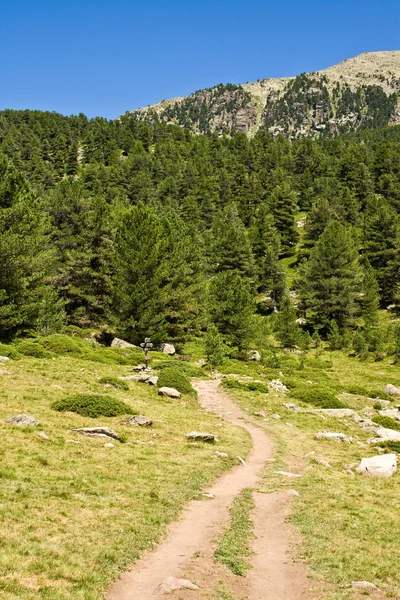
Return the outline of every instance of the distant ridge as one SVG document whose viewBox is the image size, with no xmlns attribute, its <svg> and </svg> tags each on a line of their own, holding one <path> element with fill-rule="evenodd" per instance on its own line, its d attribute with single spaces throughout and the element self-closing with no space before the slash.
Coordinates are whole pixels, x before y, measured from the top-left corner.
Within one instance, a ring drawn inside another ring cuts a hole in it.
<svg viewBox="0 0 400 600">
<path fill-rule="evenodd" d="M 373 128 L 400 123 L 400 50 L 393 51 L 367 52 L 320 71 L 287 78 L 264 79 L 242 85 L 220 84 L 212 88 L 197 91 L 186 98 L 174 98 L 128 113 L 140 119 L 175 124 L 186 127 L 197 133 L 231 134 L 235 132 L 243 132 L 251 136 L 262 128 L 274 135 L 283 135 L 287 137 L 332 136 L 360 129 Z"/>
</svg>

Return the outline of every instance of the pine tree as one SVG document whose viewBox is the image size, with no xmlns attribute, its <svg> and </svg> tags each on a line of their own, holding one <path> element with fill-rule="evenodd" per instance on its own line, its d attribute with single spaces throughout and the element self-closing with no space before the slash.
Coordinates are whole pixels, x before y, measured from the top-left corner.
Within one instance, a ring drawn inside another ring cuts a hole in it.
<svg viewBox="0 0 400 600">
<path fill-rule="evenodd" d="M 254 301 L 249 286 L 241 276 L 233 271 L 225 271 L 214 276 L 210 284 L 209 293 L 209 310 L 211 319 L 218 329 L 232 345 L 237 346 L 240 353 L 248 348 L 252 334 L 252 317 L 254 313 Z"/>
<path fill-rule="evenodd" d="M 210 367 L 210 371 L 212 372 L 213 367 L 220 365 L 223 361 L 225 354 L 223 339 L 217 328 L 214 324 L 210 324 L 208 328 L 204 344 L 208 363 Z"/>
<path fill-rule="evenodd" d="M 374 271 L 368 260 L 364 259 L 362 266 L 362 270 L 361 293 L 359 301 L 361 314 L 367 324 L 371 325 L 376 323 L 378 319 L 379 297 L 379 288 Z"/>
<path fill-rule="evenodd" d="M 297 316 L 296 311 L 292 305 L 289 297 L 285 297 L 282 302 L 281 308 L 276 317 L 275 326 L 276 335 L 277 337 L 284 347 L 294 347 L 299 341 L 301 333 L 300 327 L 296 321 Z"/>
<path fill-rule="evenodd" d="M 284 183 L 274 188 L 269 199 L 270 204 L 276 227 L 280 234 L 281 238 L 281 252 L 282 256 L 289 256 L 295 254 L 295 247 L 299 237 L 296 226 L 295 217 L 297 207 L 295 194 L 288 183 Z"/>
<path fill-rule="evenodd" d="M 354 245 L 352 233 L 343 226 L 340 222 L 332 221 L 322 234 L 312 250 L 308 261 L 303 268 L 301 287 L 301 297 L 303 305 L 310 311 L 310 318 L 318 327 L 326 328 L 333 319 L 341 329 L 351 322 L 356 313 L 356 300 L 359 289 L 361 276 L 357 250 Z"/>
</svg>

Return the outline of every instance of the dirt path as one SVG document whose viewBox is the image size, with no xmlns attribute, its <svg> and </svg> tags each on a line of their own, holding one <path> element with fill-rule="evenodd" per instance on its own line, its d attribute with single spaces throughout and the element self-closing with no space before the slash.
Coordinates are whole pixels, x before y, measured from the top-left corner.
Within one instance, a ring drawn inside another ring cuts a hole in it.
<svg viewBox="0 0 400 600">
<path fill-rule="evenodd" d="M 227 420 L 246 429 L 252 437 L 253 447 L 245 466 L 240 465 L 220 478 L 213 487 L 207 490 L 215 498 L 192 501 L 184 511 L 180 520 L 169 527 L 166 539 L 153 551 L 147 551 L 135 565 L 110 587 L 105 596 L 106 600 L 156 600 L 164 595 L 156 589 L 168 577 L 186 578 L 198 585 L 200 590 L 177 590 L 171 595 L 178 600 L 202 600 L 210 597 L 207 593 L 219 582 L 223 581 L 236 598 L 252 600 L 288 600 L 311 599 L 309 584 L 301 564 L 293 562 L 290 558 L 291 546 L 296 539 L 285 521 L 290 508 L 288 495 L 284 493 L 270 494 L 254 493 L 256 508 L 253 515 L 255 539 L 253 567 L 245 578 L 233 575 L 212 559 L 218 541 L 229 518 L 229 507 L 234 499 L 243 489 L 256 487 L 261 470 L 272 454 L 272 442 L 266 433 L 251 423 L 244 421 L 248 418 L 218 387 L 219 381 L 199 381 L 195 384 L 201 404 L 208 410 L 218 413 Z"/>
</svg>

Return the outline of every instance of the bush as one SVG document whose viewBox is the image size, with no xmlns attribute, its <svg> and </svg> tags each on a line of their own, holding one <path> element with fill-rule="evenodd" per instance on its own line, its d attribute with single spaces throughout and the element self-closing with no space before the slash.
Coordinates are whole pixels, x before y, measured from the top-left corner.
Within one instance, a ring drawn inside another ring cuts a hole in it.
<svg viewBox="0 0 400 600">
<path fill-rule="evenodd" d="M 62 355 L 71 354 L 80 356 L 82 353 L 82 341 L 66 335 L 60 334 L 54 334 L 41 339 L 41 343 L 43 347 L 52 352 L 58 355 Z"/>
<path fill-rule="evenodd" d="M 99 383 L 112 386 L 112 387 L 123 390 L 128 391 L 129 387 L 127 383 L 117 377 L 111 376 L 105 376 L 99 380 Z"/>
<path fill-rule="evenodd" d="M 384 428 L 400 431 L 400 422 L 388 416 L 378 415 L 377 415 L 372 418 L 373 421 L 379 425 Z"/>
<path fill-rule="evenodd" d="M 159 387 L 170 387 L 174 388 L 180 392 L 184 394 L 190 394 L 194 392 L 189 380 L 184 372 L 174 365 L 170 367 L 163 369 L 159 377 L 158 384 Z"/>
<path fill-rule="evenodd" d="M 84 340 L 77 337 L 73 337 L 62 334 L 55 334 L 41 339 L 40 342 L 46 349 L 55 353 L 61 356 L 69 355 L 78 357 L 80 359 L 112 365 L 118 364 L 123 365 L 135 365 L 140 363 L 143 358 L 143 354 L 140 350 L 132 349 L 124 349 L 105 347 Z"/>
<path fill-rule="evenodd" d="M 362 386 L 355 385 L 351 385 L 346 387 L 345 391 L 351 394 L 363 396 L 369 398 L 376 398 L 385 399 L 391 401 L 394 399 L 382 391 L 372 389 L 368 389 Z"/>
<path fill-rule="evenodd" d="M 18 353 L 25 356 L 29 356 L 37 358 L 51 358 L 55 356 L 54 353 L 50 352 L 46 349 L 38 342 L 34 340 L 27 339 L 19 341 L 16 347 Z"/>
<path fill-rule="evenodd" d="M 268 387 L 264 384 L 260 382 L 251 382 L 247 383 L 241 382 L 235 379 L 223 379 L 223 386 L 229 389 L 239 389 L 245 391 L 257 391 L 263 393 L 269 393 Z"/>
<path fill-rule="evenodd" d="M 290 396 L 306 403 L 311 404 L 319 408 L 348 408 L 348 406 L 335 395 L 334 391 L 327 387 L 323 386 L 314 386 L 310 385 L 307 387 L 296 387 L 290 392 Z"/>
<path fill-rule="evenodd" d="M 94 418 L 101 416 L 108 417 L 112 417 L 124 414 L 134 414 L 134 412 L 128 405 L 121 401 L 110 396 L 105 395 L 83 394 L 78 394 L 57 401 L 52 404 L 52 409 L 62 412 L 68 411 L 77 413 L 83 416 Z"/>
<path fill-rule="evenodd" d="M 9 357 L 10 359 L 17 360 L 21 358 L 22 356 L 18 351 L 15 346 L 6 344 L 0 343 L 0 355 L 3 356 Z"/>
<path fill-rule="evenodd" d="M 374 445 L 378 447 L 386 449 L 384 450 L 390 452 L 395 452 L 399 454 L 400 454 L 400 441 L 395 441 L 385 440 Z"/>
</svg>

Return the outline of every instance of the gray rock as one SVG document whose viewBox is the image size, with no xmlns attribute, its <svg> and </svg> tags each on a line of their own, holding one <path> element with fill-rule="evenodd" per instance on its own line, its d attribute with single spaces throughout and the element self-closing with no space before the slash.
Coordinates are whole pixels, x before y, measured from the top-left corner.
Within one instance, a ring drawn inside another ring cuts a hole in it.
<svg viewBox="0 0 400 600">
<path fill-rule="evenodd" d="M 257 361 L 257 362 L 261 361 L 261 357 L 260 353 L 256 350 L 252 350 L 248 352 L 248 359 L 252 361 Z"/>
<path fill-rule="evenodd" d="M 118 434 L 112 429 L 108 427 L 103 427 L 99 427 L 77 428 L 72 429 L 71 431 L 77 432 L 84 435 L 92 437 L 96 437 L 111 438 L 116 440 L 120 440 Z"/>
<path fill-rule="evenodd" d="M 147 379 L 145 383 L 151 385 L 156 386 L 158 382 L 158 376 L 152 376 Z"/>
<path fill-rule="evenodd" d="M 320 432 L 316 434 L 315 434 L 314 438 L 317 440 L 321 440 L 325 439 L 332 440 L 337 442 L 346 443 L 352 443 L 352 438 L 349 437 L 342 433 L 329 432 L 325 431 L 326 432 Z"/>
<path fill-rule="evenodd" d="M 317 409 L 317 411 L 316 411 L 331 417 L 338 418 L 350 417 L 356 414 L 354 410 L 346 408 L 342 408 L 338 409 Z"/>
<path fill-rule="evenodd" d="M 180 398 L 181 396 L 180 392 L 177 390 L 173 388 L 167 387 L 162 387 L 158 389 L 158 394 L 163 396 L 167 396 L 173 398 Z"/>
<path fill-rule="evenodd" d="M 147 426 L 147 427 L 152 425 L 152 420 L 142 415 L 136 415 L 124 421 L 124 424 L 131 426 Z"/>
<path fill-rule="evenodd" d="M 364 590 L 379 591 L 376 585 L 370 582 L 366 581 L 355 581 L 357 582 L 352 582 L 351 586 L 353 589 L 360 590 Z"/>
<path fill-rule="evenodd" d="M 325 460 L 321 458 L 315 458 L 311 461 L 313 462 L 321 465 L 327 468 L 332 468 L 330 464 Z"/>
<path fill-rule="evenodd" d="M 145 365 L 141 364 L 137 365 L 132 368 L 132 371 L 136 372 L 140 372 L 145 371 L 146 367 Z"/>
<path fill-rule="evenodd" d="M 400 397 L 400 388 L 397 387 L 391 384 L 389 384 L 385 386 L 384 391 L 387 394 L 391 396 L 398 397 Z"/>
<path fill-rule="evenodd" d="M 266 418 L 266 413 L 263 411 L 258 411 L 253 414 L 256 416 L 260 416 L 258 417 Z"/>
<path fill-rule="evenodd" d="M 284 403 L 283 405 L 286 409 L 297 412 L 302 412 L 302 409 L 293 403 Z"/>
<path fill-rule="evenodd" d="M 105 443 L 104 446 L 106 448 L 112 448 L 116 446 L 113 443 L 109 442 L 107 443 Z"/>
<path fill-rule="evenodd" d="M 215 454 L 216 456 L 223 457 L 228 457 L 228 454 L 226 452 L 216 451 Z"/>
<path fill-rule="evenodd" d="M 174 346 L 173 345 L 168 343 L 161 344 L 162 352 L 169 355 L 174 355 L 176 351 Z"/>
<path fill-rule="evenodd" d="M 204 441 L 208 442 L 211 441 L 215 441 L 215 437 L 213 434 L 201 432 L 193 431 L 185 435 L 188 440 Z"/>
<path fill-rule="evenodd" d="M 37 435 L 43 439 L 48 440 L 49 440 L 49 436 L 43 431 L 39 431 Z"/>
<path fill-rule="evenodd" d="M 387 416 L 399 421 L 400 421 L 400 412 L 398 408 L 393 408 L 395 409 L 390 409 L 380 410 L 378 411 L 380 415 L 385 416 Z"/>
<path fill-rule="evenodd" d="M 14 424 L 20 426 L 34 426 L 38 425 L 38 421 L 34 418 L 28 415 L 24 414 L 21 414 L 11 417 L 6 420 L 9 423 Z"/>
<path fill-rule="evenodd" d="M 195 590 L 199 590 L 199 587 L 188 580 L 184 579 L 180 579 L 173 577 L 168 577 L 154 590 L 153 594 L 169 594 L 176 590 L 186 589 Z"/>
<path fill-rule="evenodd" d="M 368 440 L 369 443 L 375 443 L 383 441 L 400 441 L 400 431 L 393 430 L 381 427 L 378 427 L 373 430 L 377 434 L 378 438 Z"/>
<path fill-rule="evenodd" d="M 0 361 L 8 361 L 10 360 L 9 357 L 4 356 L 0 356 Z"/>
<path fill-rule="evenodd" d="M 150 375 L 146 374 L 143 374 L 137 377 L 137 381 L 143 383 L 147 383 L 150 378 Z"/>
<path fill-rule="evenodd" d="M 357 472 L 365 475 L 383 477 L 391 477 L 396 472 L 397 466 L 397 456 L 394 454 L 385 454 L 362 459 L 360 465 L 356 468 Z"/>
<path fill-rule="evenodd" d="M 277 420 L 281 419 L 281 416 L 280 415 L 275 413 L 275 414 L 272 415 L 272 419 L 273 417 L 276 421 Z"/>
<path fill-rule="evenodd" d="M 111 344 L 111 347 L 116 348 L 136 348 L 136 346 L 124 340 L 118 338 L 114 338 Z"/>
<path fill-rule="evenodd" d="M 302 477 L 302 474 L 298 474 L 284 471 L 277 471 L 276 473 L 289 478 L 298 478 Z"/>
</svg>

